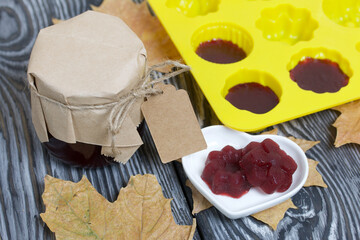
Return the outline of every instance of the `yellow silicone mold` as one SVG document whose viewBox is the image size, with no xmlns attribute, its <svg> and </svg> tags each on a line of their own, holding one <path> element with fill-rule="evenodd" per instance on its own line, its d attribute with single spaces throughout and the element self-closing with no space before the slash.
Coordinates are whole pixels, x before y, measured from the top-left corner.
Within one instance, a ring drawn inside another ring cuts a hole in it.
<svg viewBox="0 0 360 240">
<path fill-rule="evenodd" d="M 317 22 L 312 18 L 309 10 L 303 8 L 301 9 L 294 8 L 293 6 L 288 4 L 278 5 L 277 7 L 264 9 L 261 13 L 260 19 L 256 22 L 256 26 L 263 31 L 263 37 L 275 41 L 279 41 L 287 43 L 292 45 L 300 41 L 306 41 L 310 40 L 313 36 L 313 32 L 318 26 Z"/>
<path fill-rule="evenodd" d="M 192 17 L 201 15 L 205 15 L 209 13 L 217 11 L 220 0 L 167 0 L 166 4 L 169 8 L 173 8 L 185 15 L 185 16 Z"/>
<path fill-rule="evenodd" d="M 360 98 L 360 23 L 360 1 L 355 0 L 219 0 L 148 0 L 151 6 L 169 34 L 186 63 L 191 66 L 194 77 L 220 120 L 229 127 L 244 131 L 256 131 L 272 125 L 322 110 Z M 290 77 L 289 71 L 306 57 L 328 59 L 338 63 L 342 71 L 349 76 L 349 83 L 337 92 L 333 93 L 318 93 L 301 89 Z M 272 89 L 279 98 L 279 104 L 265 114 L 257 114 L 244 110 L 237 109 L 225 99 L 228 89 L 238 84 L 247 82 L 257 82 Z M 204 60 L 196 54 L 196 50 L 200 43 L 216 39 L 230 41 L 246 51 L 247 57 L 240 61 L 228 64 L 218 64 Z"/>
<path fill-rule="evenodd" d="M 323 10 L 326 16 L 333 21 L 338 24 L 347 27 L 360 27 L 360 1 L 358 0 L 323 0 Z"/>
</svg>

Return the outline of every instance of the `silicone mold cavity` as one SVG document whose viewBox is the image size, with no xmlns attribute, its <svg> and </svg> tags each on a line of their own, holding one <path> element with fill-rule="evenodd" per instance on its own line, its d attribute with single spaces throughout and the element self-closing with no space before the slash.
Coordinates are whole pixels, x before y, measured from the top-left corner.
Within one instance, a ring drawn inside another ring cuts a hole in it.
<svg viewBox="0 0 360 240">
<path fill-rule="evenodd" d="M 342 71 L 350 78 L 352 77 L 353 73 L 353 72 L 347 59 L 346 59 L 338 52 L 334 50 L 330 50 L 325 48 L 311 48 L 307 49 L 304 49 L 292 56 L 290 61 L 287 66 L 287 70 L 289 71 L 295 67 L 299 62 L 304 60 L 307 56 L 308 57 L 316 59 L 327 59 L 337 63 Z"/>
<path fill-rule="evenodd" d="M 300 41 L 307 41 L 312 39 L 314 30 L 318 28 L 318 22 L 311 17 L 311 13 L 306 9 L 302 9 L 296 8 L 291 5 L 287 4 L 283 4 L 278 6 L 274 8 L 270 8 L 264 9 L 261 13 L 261 17 L 257 20 L 256 25 L 259 29 L 263 31 L 263 37 L 269 40 L 274 41 L 279 41 L 287 43 L 291 45 L 295 44 Z"/>
<path fill-rule="evenodd" d="M 193 17 L 203 15 L 205 15 L 212 12 L 216 12 L 218 10 L 218 6 L 220 2 L 220 0 L 167 0 L 166 5 L 167 7 L 171 8 L 175 8 L 175 9 L 183 14 L 188 17 Z"/>
<path fill-rule="evenodd" d="M 333 21 L 338 24 L 347 27 L 360 27 L 360 1 L 356 0 L 323 0 L 323 10 L 326 16 Z"/>
<path fill-rule="evenodd" d="M 273 76 L 266 72 L 257 70 L 241 69 L 226 79 L 225 84 L 222 90 L 221 95 L 222 95 L 224 99 L 228 93 L 230 88 L 234 87 L 236 85 L 245 83 L 249 83 L 253 82 L 261 84 L 263 86 L 268 87 L 276 94 L 279 99 L 279 104 L 281 100 L 282 90 L 282 89 L 281 85 L 279 83 Z"/>
<path fill-rule="evenodd" d="M 213 24 L 204 25 L 194 33 L 191 39 L 191 44 L 193 48 L 194 52 L 195 52 L 199 45 L 202 43 L 216 39 L 222 39 L 220 40 L 230 41 L 238 46 L 243 49 L 248 57 L 253 48 L 253 40 L 249 33 L 241 27 L 234 24 L 228 23 L 211 23 Z"/>
</svg>

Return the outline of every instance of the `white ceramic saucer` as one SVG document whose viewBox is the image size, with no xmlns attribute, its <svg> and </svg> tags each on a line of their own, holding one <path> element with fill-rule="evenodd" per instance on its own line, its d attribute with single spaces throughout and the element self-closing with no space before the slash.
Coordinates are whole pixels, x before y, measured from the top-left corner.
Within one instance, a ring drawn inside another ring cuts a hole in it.
<svg viewBox="0 0 360 240">
<path fill-rule="evenodd" d="M 231 129 L 221 125 L 207 127 L 202 129 L 203 134 L 207 143 L 207 149 L 186 156 L 182 158 L 182 163 L 185 171 L 189 179 L 199 192 L 220 211 L 229 218 L 234 219 L 250 215 L 274 206 L 288 199 L 297 193 L 303 187 L 308 175 L 308 164 L 306 156 L 300 147 L 292 141 L 284 137 L 275 135 L 251 135 Z M 245 147 L 249 143 L 253 141 L 260 142 L 267 138 L 269 138 L 276 142 L 280 147 L 283 150 L 294 159 L 298 166 L 293 176 L 293 180 L 292 184 L 288 190 L 282 193 L 265 194 L 260 190 L 256 188 L 251 188 L 250 191 L 238 199 L 230 197 L 214 194 L 207 185 L 200 177 L 205 166 L 205 162 L 209 153 L 215 150 L 221 150 L 224 146 L 229 145 L 237 149 Z"/>
</svg>

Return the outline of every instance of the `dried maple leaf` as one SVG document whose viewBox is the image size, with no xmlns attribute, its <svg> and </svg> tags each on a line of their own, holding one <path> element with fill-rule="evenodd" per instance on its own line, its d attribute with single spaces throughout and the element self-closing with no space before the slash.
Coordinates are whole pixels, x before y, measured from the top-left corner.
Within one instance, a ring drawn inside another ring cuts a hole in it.
<svg viewBox="0 0 360 240">
<path fill-rule="evenodd" d="M 192 214 L 195 214 L 200 212 L 213 206 L 199 191 L 195 188 L 189 180 L 186 181 L 186 186 L 187 186 L 191 189 L 192 193 L 193 203 L 193 209 Z"/>
<path fill-rule="evenodd" d="M 62 20 L 54 18 L 52 18 L 52 20 L 53 24 L 57 24 L 62 22 Z"/>
<path fill-rule="evenodd" d="M 333 109 L 342 113 L 337 119 L 333 125 L 333 126 L 337 128 L 337 133 L 334 145 L 335 147 L 339 147 L 345 144 L 350 143 L 355 143 L 360 144 L 360 100 L 352 102 L 333 108 Z"/>
<path fill-rule="evenodd" d="M 118 198 L 115 202 L 111 203 L 98 193 L 85 176 L 81 181 L 76 183 L 65 181 L 48 176 L 45 177 L 45 190 L 42 196 L 46 207 L 46 212 L 40 215 L 43 220 L 56 235 L 56 239 L 74 239 L 78 240 L 85 239 L 164 239 L 192 239 L 196 225 L 195 219 L 192 226 L 180 226 L 175 223 L 172 216 L 170 203 L 171 199 L 167 199 L 163 197 L 162 190 L 154 175 L 147 175 L 131 177 L 127 187 L 121 189 Z"/>
<path fill-rule="evenodd" d="M 326 187 L 327 189 L 327 186 L 323 180 L 321 174 L 316 170 L 316 166 L 320 163 L 319 162 L 311 159 L 306 159 L 308 160 L 309 170 L 309 174 L 305 184 L 304 183 L 304 187 L 315 186 Z M 305 153 L 307 151 L 320 142 L 321 141 L 310 141 L 302 139 L 297 139 L 293 137 L 287 137 L 291 140 L 298 144 L 302 149 Z"/>
<path fill-rule="evenodd" d="M 278 134 L 278 130 L 279 129 L 275 128 L 274 129 L 264 132 L 261 133 L 261 135 L 271 134 L 272 135 L 277 135 Z"/>
<path fill-rule="evenodd" d="M 252 215 L 252 216 L 261 221 L 265 223 L 271 227 L 275 230 L 276 230 L 278 224 L 284 216 L 286 212 L 289 208 L 293 208 L 297 209 L 297 208 L 293 203 L 291 199 L 289 199 L 284 202 L 273 207 L 257 213 Z"/>
<path fill-rule="evenodd" d="M 309 174 L 307 179 L 304 185 L 304 187 L 314 186 L 318 186 L 327 188 L 328 187 L 323 180 L 323 179 L 320 173 L 316 170 L 316 166 L 317 166 L 319 162 L 311 159 L 308 159 L 309 170 Z"/>
<path fill-rule="evenodd" d="M 143 42 L 148 54 L 148 65 L 150 66 L 161 62 L 167 59 L 176 60 L 181 59 L 180 55 L 163 27 L 157 17 L 152 16 L 147 8 L 146 1 L 140 4 L 136 4 L 130 0 L 104 0 L 100 7 L 91 6 L 93 10 L 104 13 L 116 16 L 122 19 L 138 36 Z"/>
<path fill-rule="evenodd" d="M 292 140 L 294 142 L 305 152 L 306 152 L 313 147 L 319 143 L 321 142 L 319 141 L 311 141 L 303 139 L 298 139 L 291 136 L 289 136 L 288 139 Z"/>
</svg>

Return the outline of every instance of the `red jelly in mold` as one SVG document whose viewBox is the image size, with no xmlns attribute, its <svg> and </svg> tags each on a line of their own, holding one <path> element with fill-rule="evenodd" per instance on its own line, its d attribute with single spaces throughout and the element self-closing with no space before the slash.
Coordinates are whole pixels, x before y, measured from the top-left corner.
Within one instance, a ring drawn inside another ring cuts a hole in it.
<svg viewBox="0 0 360 240">
<path fill-rule="evenodd" d="M 198 47 L 196 51 L 197 55 L 206 60 L 211 62 L 216 63 L 224 64 L 237 62 L 245 58 L 246 54 L 243 49 L 238 46 L 230 41 L 228 41 L 220 39 L 214 39 L 209 41 L 201 43 Z"/>
<path fill-rule="evenodd" d="M 290 71 L 290 78 L 297 83 L 299 87 L 305 90 L 310 90 L 317 93 L 322 93 L 329 92 L 331 93 L 339 91 L 341 88 L 347 85 L 349 81 L 349 77 L 341 70 L 338 64 L 327 59 L 319 59 L 307 58 L 304 60 L 299 62 L 295 68 Z"/>
<path fill-rule="evenodd" d="M 266 87 L 258 83 L 251 82 L 249 83 L 239 84 L 229 89 L 229 91 L 225 98 L 228 101 L 234 106 L 239 109 L 246 110 L 258 114 L 262 114 L 268 112 L 272 109 L 279 103 L 279 99 L 275 93 L 268 87 Z"/>
<path fill-rule="evenodd" d="M 214 194 L 218 194 L 225 195 L 237 198 L 248 192 L 251 187 L 258 187 L 268 194 L 275 192 L 284 192 L 292 185 L 292 176 L 297 168 L 297 164 L 292 158 L 279 148 L 278 144 L 270 139 L 265 139 L 262 143 L 252 142 L 242 149 L 237 150 L 230 146 L 226 146 L 220 151 L 212 151 L 208 156 L 201 177 L 207 184 Z"/>
</svg>

